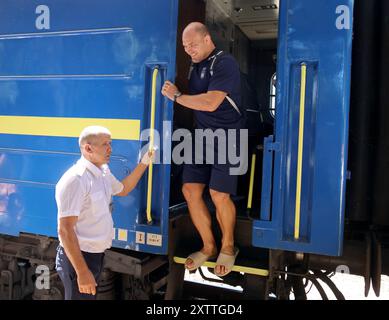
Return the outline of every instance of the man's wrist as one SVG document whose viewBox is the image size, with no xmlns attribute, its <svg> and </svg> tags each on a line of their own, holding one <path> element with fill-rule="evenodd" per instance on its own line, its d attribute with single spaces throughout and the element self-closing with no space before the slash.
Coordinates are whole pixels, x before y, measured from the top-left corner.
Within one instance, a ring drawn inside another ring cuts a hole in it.
<svg viewBox="0 0 389 320">
<path fill-rule="evenodd" d="M 82 263 L 82 261 L 79 266 L 74 267 L 75 271 L 77 275 L 78 276 L 87 272 L 91 270 L 88 267 L 86 263 Z"/>
<path fill-rule="evenodd" d="M 141 169 L 143 169 L 147 168 L 149 164 L 147 163 L 145 163 L 142 161 L 138 164 Z"/>
<path fill-rule="evenodd" d="M 183 95 L 182 94 L 180 91 L 177 91 L 174 95 L 173 101 L 176 102 L 177 98 Z"/>
</svg>

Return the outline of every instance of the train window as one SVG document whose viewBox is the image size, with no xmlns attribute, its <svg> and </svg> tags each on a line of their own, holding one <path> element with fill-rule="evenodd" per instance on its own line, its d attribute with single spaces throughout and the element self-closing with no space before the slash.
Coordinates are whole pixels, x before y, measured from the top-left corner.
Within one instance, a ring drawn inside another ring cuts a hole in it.
<svg viewBox="0 0 389 320">
<path fill-rule="evenodd" d="M 269 109 L 270 113 L 273 118 L 275 117 L 276 101 L 276 73 L 274 73 L 271 78 L 270 83 L 270 92 Z"/>
</svg>

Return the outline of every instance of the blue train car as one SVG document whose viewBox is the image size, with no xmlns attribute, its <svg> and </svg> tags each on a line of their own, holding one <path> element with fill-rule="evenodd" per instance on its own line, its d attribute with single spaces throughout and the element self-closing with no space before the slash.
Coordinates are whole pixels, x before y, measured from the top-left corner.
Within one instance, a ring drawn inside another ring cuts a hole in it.
<svg viewBox="0 0 389 320">
<path fill-rule="evenodd" d="M 157 88 L 165 78 L 173 78 L 174 72 L 177 7 L 176 0 L 164 3 L 142 1 L 136 4 L 136 9 L 127 1 L 115 1 L 109 4 L 109 11 L 104 1 L 62 2 L 53 2 L 43 6 L 31 1 L 2 2 L 3 12 L 9 12 L 2 17 L 1 30 L 2 55 L 7 62 L 3 64 L 1 70 L 3 98 L 1 117 L 2 149 L 2 187 L 15 196 L 5 199 L 5 220 L 0 227 L 2 234 L 16 235 L 23 232 L 56 237 L 56 205 L 53 201 L 55 184 L 66 169 L 79 158 L 78 137 L 83 127 L 93 124 L 103 124 L 112 131 L 114 152 L 111 164 L 114 174 L 122 179 L 138 162 L 142 145 L 141 132 L 150 127 L 150 117 L 153 71 L 158 69 Z M 166 253 L 169 188 L 162 187 L 169 184 L 169 166 L 155 166 L 152 205 L 153 225 L 147 226 L 146 215 L 145 180 L 129 197 L 115 202 L 115 247 L 154 253 Z M 156 130 L 162 133 L 162 123 L 172 119 L 172 108 L 167 108 L 158 91 L 156 105 Z M 156 22 L 145 28 L 143 16 L 138 12 L 148 12 L 148 18 Z M 147 241 L 137 241 L 146 231 L 150 235 L 142 238 Z M 94 14 L 86 15 L 91 9 Z"/>
<path fill-rule="evenodd" d="M 333 270 L 345 265 L 351 273 L 366 276 L 365 294 L 369 292 L 371 280 L 378 295 L 381 273 L 387 273 L 386 229 L 389 223 L 385 210 L 386 151 L 385 101 L 387 78 L 385 59 L 387 47 L 384 34 L 371 38 L 379 26 L 384 27 L 389 8 L 385 1 L 339 0 L 316 1 L 308 0 L 238 1 L 200 0 L 97 0 L 68 1 L 2 0 L 0 7 L 0 270 L 0 299 L 62 299 L 63 290 L 54 269 L 54 259 L 57 242 L 57 210 L 54 196 L 56 183 L 62 175 L 79 157 L 78 136 L 86 125 L 103 125 L 112 132 L 113 150 L 110 167 L 117 178 L 122 179 L 139 163 L 142 151 L 151 143 L 157 147 L 157 161 L 130 195 L 113 201 L 114 238 L 112 247 L 107 253 L 98 295 L 100 299 L 142 299 L 161 294 L 167 299 L 205 295 L 195 285 L 184 282 L 184 257 L 200 245 L 199 238 L 192 225 L 181 192 L 181 164 L 171 163 L 171 155 L 177 141 L 172 141 L 173 131 L 179 128 L 192 129 L 192 113 L 162 97 L 160 90 L 165 80 L 171 80 L 184 89 L 190 61 L 182 49 L 181 31 L 189 21 L 202 21 L 207 25 L 217 46 L 235 56 L 241 69 L 243 105 L 248 115 L 248 171 L 239 178 L 239 194 L 233 199 L 237 208 L 236 242 L 242 250 L 232 273 L 224 279 L 225 284 L 239 285 L 244 289 L 237 297 L 288 299 L 292 290 L 297 298 L 306 298 L 303 282 L 304 277 L 320 287 L 316 279 L 331 280 L 319 270 Z M 38 288 L 34 282 L 38 266 L 47 266 L 52 276 L 49 288 Z M 214 287 L 206 297 L 219 297 L 223 289 Z M 368 175 L 369 167 L 375 163 L 379 169 Z M 214 218 L 214 231 L 220 239 L 220 231 Z M 207 261 L 204 266 L 212 270 L 215 261 Z M 370 205 L 375 208 L 373 213 L 367 212 Z M 342 294 L 334 289 L 336 296 L 342 299 Z M 379 85 L 369 85 L 379 79 Z"/>
</svg>

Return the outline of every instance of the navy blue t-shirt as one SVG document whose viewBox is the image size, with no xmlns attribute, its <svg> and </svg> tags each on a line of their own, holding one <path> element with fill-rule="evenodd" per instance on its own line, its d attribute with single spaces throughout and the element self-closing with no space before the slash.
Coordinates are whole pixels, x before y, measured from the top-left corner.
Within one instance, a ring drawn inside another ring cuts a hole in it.
<svg viewBox="0 0 389 320">
<path fill-rule="evenodd" d="M 201 94 L 210 91 L 224 91 L 232 99 L 240 109 L 241 97 L 240 73 L 238 64 L 230 54 L 224 52 L 218 55 L 213 65 L 213 75 L 211 76 L 210 70 L 214 55 L 220 51 L 215 49 L 208 58 L 198 63 L 194 63 L 192 71 L 190 75 L 189 84 L 189 90 L 191 95 Z M 209 128 L 215 130 L 220 128 L 227 129 L 238 129 L 242 127 L 242 115 L 238 113 L 226 98 L 214 112 L 200 111 L 194 110 L 196 124 L 196 128 L 203 129 Z"/>
</svg>

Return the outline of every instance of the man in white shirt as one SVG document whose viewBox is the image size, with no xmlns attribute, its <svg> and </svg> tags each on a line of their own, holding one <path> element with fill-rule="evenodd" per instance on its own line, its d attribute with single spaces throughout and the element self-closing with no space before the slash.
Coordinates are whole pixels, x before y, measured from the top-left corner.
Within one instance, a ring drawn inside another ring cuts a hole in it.
<svg viewBox="0 0 389 320">
<path fill-rule="evenodd" d="M 125 196 L 134 189 L 154 156 L 151 152 L 146 153 L 133 172 L 120 182 L 111 173 L 107 164 L 109 162 L 112 150 L 111 143 L 111 134 L 108 129 L 100 126 L 91 126 L 86 128 L 80 133 L 79 144 L 82 156 L 75 165 L 70 168 L 61 178 L 56 186 L 56 199 L 58 210 L 58 232 L 60 243 L 56 259 L 56 268 L 65 288 L 65 300 L 90 299 L 95 299 L 97 282 L 103 267 L 104 251 L 111 247 L 113 235 L 113 222 L 110 210 L 111 196 Z"/>
</svg>

